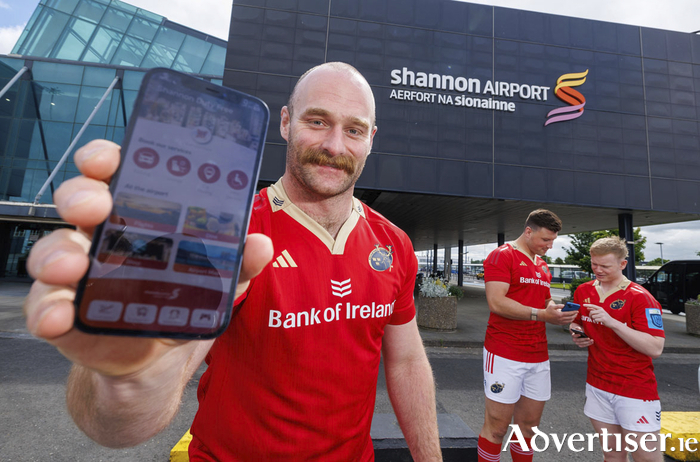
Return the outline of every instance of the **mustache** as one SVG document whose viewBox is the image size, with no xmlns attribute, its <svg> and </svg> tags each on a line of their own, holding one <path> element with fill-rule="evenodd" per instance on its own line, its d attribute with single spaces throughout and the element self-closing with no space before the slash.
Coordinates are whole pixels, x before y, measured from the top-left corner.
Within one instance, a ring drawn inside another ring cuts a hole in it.
<svg viewBox="0 0 700 462">
<path fill-rule="evenodd" d="M 342 170 L 350 175 L 354 175 L 357 167 L 355 159 L 352 156 L 344 155 L 331 156 L 326 150 L 315 148 L 310 148 L 303 151 L 300 156 L 300 160 L 302 164 L 313 164 L 321 166 L 328 166 Z"/>
</svg>

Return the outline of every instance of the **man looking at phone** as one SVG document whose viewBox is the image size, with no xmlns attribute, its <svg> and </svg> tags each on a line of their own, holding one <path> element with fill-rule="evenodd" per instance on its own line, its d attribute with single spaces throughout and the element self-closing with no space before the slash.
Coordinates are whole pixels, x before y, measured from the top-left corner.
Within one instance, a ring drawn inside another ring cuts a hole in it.
<svg viewBox="0 0 700 462">
<path fill-rule="evenodd" d="M 486 297 L 491 312 L 487 328 L 484 349 L 485 420 L 478 441 L 478 460 L 492 462 L 500 460 L 501 445 L 512 421 L 519 427 L 528 444 L 526 449 L 514 441 L 509 444 L 513 462 L 531 461 L 534 453 L 528 443 L 534 434 L 531 427 L 539 425 L 545 402 L 550 398 L 550 373 L 545 326 L 545 322 L 560 325 L 568 324 L 575 318 L 575 312 L 562 312 L 561 306 L 554 303 L 550 294 L 551 275 L 545 261 L 541 258 L 552 246 L 561 228 L 561 220 L 551 211 L 539 209 L 529 214 L 522 234 L 513 243 L 507 243 L 490 253 L 484 263 Z"/>
<path fill-rule="evenodd" d="M 417 264 L 410 241 L 402 231 L 352 197 L 353 189 L 369 154 L 376 129 L 374 100 L 370 86 L 357 70 L 344 63 L 328 63 L 312 69 L 299 79 L 287 106 L 281 110 L 281 134 L 288 142 L 286 172 L 280 181 L 256 197 L 235 302 L 237 313 L 226 332 L 214 341 L 184 341 L 87 335 L 72 328 L 74 287 L 85 272 L 91 230 L 109 214 L 112 200 L 105 183 L 119 164 L 118 146 L 104 141 L 90 143 L 76 154 L 76 163 L 84 176 L 65 182 L 54 195 L 60 215 L 80 230 L 60 230 L 36 243 L 27 265 L 36 280 L 26 303 L 27 325 L 32 334 L 48 340 L 75 364 L 68 381 L 67 404 L 76 423 L 87 435 L 106 446 L 121 447 L 141 443 L 167 426 L 177 410 L 186 383 L 205 358 L 209 366 L 197 390 L 200 406 L 192 427 L 191 460 L 374 460 L 370 432 L 381 349 L 390 399 L 415 461 L 441 461 L 437 428 L 433 377 L 416 325 L 412 295 Z M 268 265 L 273 256 L 273 242 L 277 265 Z"/>
<path fill-rule="evenodd" d="M 645 288 L 627 279 L 622 273 L 627 263 L 628 250 L 624 239 L 615 236 L 596 240 L 590 247 L 591 265 L 596 279 L 579 286 L 574 295 L 574 302 L 582 304 L 575 321 L 570 325 L 573 340 L 579 347 L 588 348 L 588 365 L 584 413 L 589 417 L 594 428 L 600 434 L 606 462 L 623 462 L 627 460 L 627 446 L 636 461 L 663 461 L 659 443 L 660 417 L 660 404 L 652 360 L 662 353 L 665 341 L 660 305 Z M 608 435 L 619 435 L 623 443 L 619 444 Z M 646 446 L 642 447 L 639 441 L 646 441 Z M 629 445 L 628 441 L 634 441 L 636 447 Z M 584 331 L 584 336 L 573 330 Z"/>
</svg>

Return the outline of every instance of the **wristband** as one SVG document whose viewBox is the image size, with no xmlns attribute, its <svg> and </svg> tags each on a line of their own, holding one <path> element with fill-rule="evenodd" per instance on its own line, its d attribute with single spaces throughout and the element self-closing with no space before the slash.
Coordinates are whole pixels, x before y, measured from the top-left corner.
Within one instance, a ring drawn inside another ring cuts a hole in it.
<svg viewBox="0 0 700 462">
<path fill-rule="evenodd" d="M 537 321 L 538 319 L 538 312 L 539 310 L 535 308 L 531 308 L 531 314 L 530 319 L 533 321 Z"/>
</svg>

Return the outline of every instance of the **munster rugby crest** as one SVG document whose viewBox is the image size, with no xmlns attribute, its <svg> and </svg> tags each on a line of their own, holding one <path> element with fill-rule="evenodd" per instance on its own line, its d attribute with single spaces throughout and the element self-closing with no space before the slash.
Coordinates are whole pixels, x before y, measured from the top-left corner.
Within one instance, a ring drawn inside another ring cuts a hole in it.
<svg viewBox="0 0 700 462">
<path fill-rule="evenodd" d="M 391 270 L 393 261 L 393 251 L 392 246 L 383 247 L 378 244 L 375 244 L 375 249 L 370 252 L 369 259 L 369 264 L 371 268 L 377 271 L 382 272 L 388 269 Z"/>
<path fill-rule="evenodd" d="M 610 304 L 610 308 L 614 310 L 618 310 L 622 308 L 625 305 L 626 301 L 626 300 L 625 300 L 620 299 L 616 300 Z"/>
<path fill-rule="evenodd" d="M 496 381 L 495 383 L 490 386 L 490 388 L 491 392 L 497 394 L 502 392 L 505 386 L 505 384 L 500 384 L 500 383 Z"/>
</svg>

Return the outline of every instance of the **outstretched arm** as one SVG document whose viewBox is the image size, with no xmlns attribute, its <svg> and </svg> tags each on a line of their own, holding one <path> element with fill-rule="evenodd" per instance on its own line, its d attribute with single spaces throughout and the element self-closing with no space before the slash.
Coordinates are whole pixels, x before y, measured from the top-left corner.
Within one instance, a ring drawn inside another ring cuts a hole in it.
<svg viewBox="0 0 700 462">
<path fill-rule="evenodd" d="M 390 399 L 399 423 L 413 458 L 417 462 L 442 460 L 437 424 L 434 380 L 431 367 L 428 361 L 415 319 L 403 325 L 386 325 L 382 348 L 386 380 Z"/>
<path fill-rule="evenodd" d="M 32 248 L 28 262 L 28 270 L 35 280 L 24 306 L 28 331 L 54 346 L 75 365 L 68 382 L 67 399 L 69 411 L 80 428 L 100 444 L 113 447 L 132 446 L 144 441 L 165 427 L 176 413 L 183 389 L 211 346 L 212 341 L 182 341 L 147 338 L 134 338 L 85 334 L 73 327 L 75 288 L 87 270 L 89 261 L 87 256 L 94 227 L 106 219 L 112 207 L 112 199 L 106 184 L 115 172 L 120 160 L 118 145 L 104 140 L 91 142 L 76 153 L 75 162 L 83 175 L 64 182 L 53 196 L 62 219 L 76 226 L 77 230 L 61 229 L 38 241 Z M 245 249 L 237 295 L 243 293 L 250 279 L 259 273 L 272 257 L 272 245 L 268 236 L 249 235 Z"/>
</svg>

